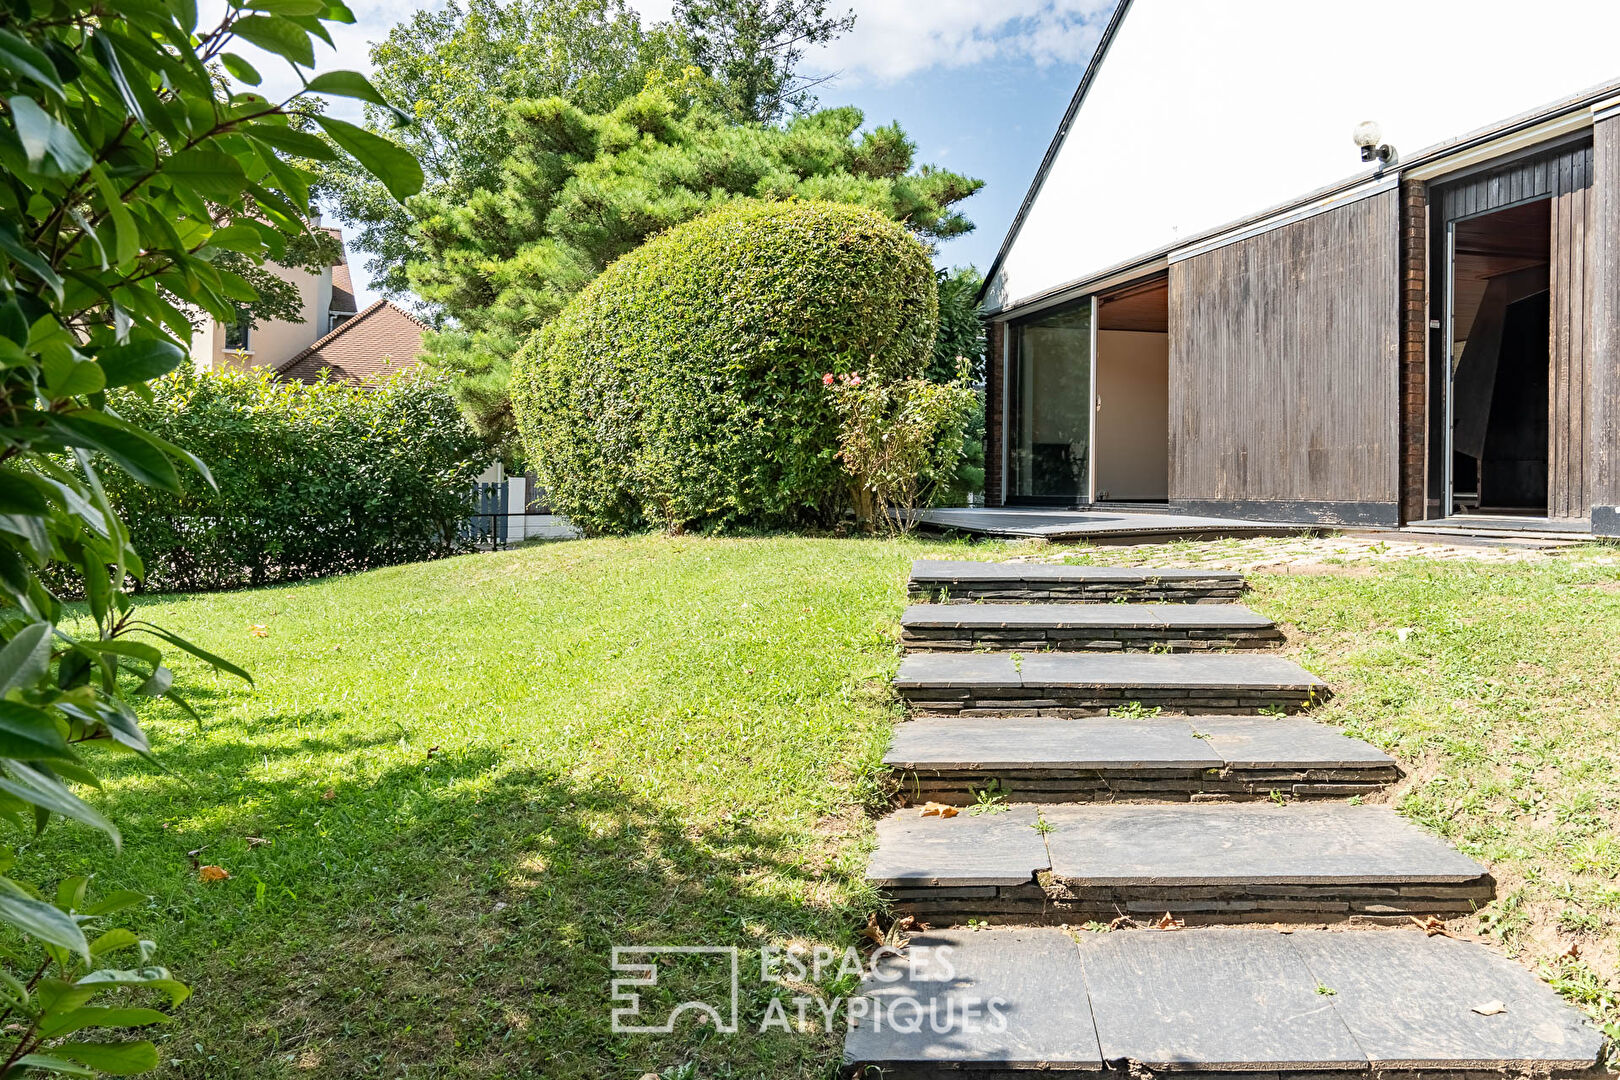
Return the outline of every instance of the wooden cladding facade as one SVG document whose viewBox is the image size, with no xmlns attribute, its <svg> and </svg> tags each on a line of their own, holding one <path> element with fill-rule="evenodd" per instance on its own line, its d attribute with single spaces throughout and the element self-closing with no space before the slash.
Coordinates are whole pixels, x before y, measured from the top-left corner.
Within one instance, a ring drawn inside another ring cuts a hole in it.
<svg viewBox="0 0 1620 1080">
<path fill-rule="evenodd" d="M 1588 473 L 1593 531 L 1601 535 L 1620 536 L 1620 117 L 1600 119 L 1594 125 L 1592 208 L 1592 271 L 1593 321 L 1589 415 L 1591 457 Z"/>
<path fill-rule="evenodd" d="M 1591 432 L 1590 415 L 1593 294 L 1591 288 L 1591 184 L 1592 146 L 1562 157 L 1564 163 L 1554 184 L 1551 212 L 1550 307 L 1549 344 L 1549 453 L 1548 516 L 1554 518 L 1586 518 L 1590 509 L 1590 488 L 1587 476 Z"/>
<path fill-rule="evenodd" d="M 1399 518 L 1397 387 L 1400 334 L 1399 194 L 1391 189 L 1174 263 L 1170 267 L 1170 499 L 1190 509 L 1278 519 L 1395 524 Z"/>
</svg>

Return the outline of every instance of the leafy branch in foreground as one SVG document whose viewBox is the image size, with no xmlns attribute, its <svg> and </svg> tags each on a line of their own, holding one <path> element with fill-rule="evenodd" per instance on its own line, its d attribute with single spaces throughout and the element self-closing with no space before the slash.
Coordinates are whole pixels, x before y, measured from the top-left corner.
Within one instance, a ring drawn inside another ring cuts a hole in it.
<svg viewBox="0 0 1620 1080">
<path fill-rule="evenodd" d="M 161 697 L 190 712 L 163 655 L 171 647 L 245 680 L 241 668 L 138 618 L 127 588 L 143 574 L 142 562 L 103 487 L 101 469 L 121 470 L 142 485 L 179 493 L 183 469 L 210 478 L 200 459 L 119 416 L 108 404 L 109 389 L 145 394 L 147 383 L 185 361 L 194 319 L 234 320 L 239 307 L 261 300 L 250 274 L 308 237 L 310 173 L 292 162 L 352 155 L 400 200 L 420 190 L 421 173 L 412 156 L 382 136 L 323 114 L 316 93 L 387 104 L 362 76 L 348 71 L 302 76 L 314 63 L 313 38 L 332 42 L 324 23 L 354 21 L 341 1 L 256 0 L 230 5 L 216 27 L 199 31 L 195 0 L 32 0 L 0 7 L 0 817 L 25 838 L 63 817 L 101 832 L 116 850 L 119 830 L 73 789 L 98 784 L 92 745 L 152 757 L 133 705 Z M 152 944 L 104 920 L 145 900 L 124 892 L 90 902 L 87 878 L 67 878 L 48 896 L 8 875 L 16 853 L 0 846 L 0 1077 L 133 1072 L 157 1065 L 152 1042 L 83 1040 L 83 1030 L 123 1031 L 167 1018 L 129 996 L 157 992 L 175 1005 L 188 990 L 151 961 Z M 259 73 L 231 47 L 240 39 L 284 58 L 299 72 L 304 89 L 280 103 L 230 84 L 259 85 Z M 69 614 L 59 593 L 64 581 L 85 600 L 87 612 Z M 139 966 L 127 970 L 103 965 L 125 948 L 139 950 Z"/>
</svg>

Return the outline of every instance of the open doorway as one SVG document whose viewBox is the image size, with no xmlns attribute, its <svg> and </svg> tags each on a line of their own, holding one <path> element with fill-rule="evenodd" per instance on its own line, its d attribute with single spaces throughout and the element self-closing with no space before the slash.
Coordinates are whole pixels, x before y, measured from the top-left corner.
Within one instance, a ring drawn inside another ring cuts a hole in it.
<svg viewBox="0 0 1620 1080">
<path fill-rule="evenodd" d="M 1168 337 L 1169 305 L 1168 276 L 1162 275 L 1098 296 L 1096 343 L 1093 448 L 1095 501 L 1119 503 L 1167 503 L 1169 481 L 1169 360 Z"/>
<path fill-rule="evenodd" d="M 1545 517 L 1548 513 L 1549 451 L 1551 200 L 1544 199 L 1454 222 L 1451 239 L 1450 406 L 1450 512 Z"/>
</svg>

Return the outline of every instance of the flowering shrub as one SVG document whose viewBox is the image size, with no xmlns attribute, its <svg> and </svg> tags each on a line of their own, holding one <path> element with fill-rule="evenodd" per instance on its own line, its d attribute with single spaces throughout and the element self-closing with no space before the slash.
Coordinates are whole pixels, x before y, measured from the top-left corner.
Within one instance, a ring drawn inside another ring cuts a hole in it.
<svg viewBox="0 0 1620 1080">
<path fill-rule="evenodd" d="M 838 459 L 853 481 L 857 518 L 868 526 L 906 532 L 913 525 L 914 511 L 936 487 L 951 484 L 964 450 L 964 435 L 978 404 L 977 392 L 965 382 L 966 369 L 961 380 L 944 384 L 921 378 L 894 380 L 864 379 L 857 373 L 825 374 L 821 377 L 840 422 Z"/>
</svg>

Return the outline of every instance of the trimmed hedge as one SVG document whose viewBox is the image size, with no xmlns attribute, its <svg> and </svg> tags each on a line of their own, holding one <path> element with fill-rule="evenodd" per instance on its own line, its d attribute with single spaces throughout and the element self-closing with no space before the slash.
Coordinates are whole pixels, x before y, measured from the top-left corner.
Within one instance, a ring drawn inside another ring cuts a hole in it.
<svg viewBox="0 0 1620 1080">
<path fill-rule="evenodd" d="M 938 298 L 928 250 L 905 230 L 864 207 L 822 202 L 740 200 L 666 232 L 615 262 L 519 351 L 514 359 L 513 402 L 528 457 L 541 472 L 554 507 L 588 532 L 623 532 L 656 524 L 672 531 L 829 525 L 849 503 L 848 483 L 837 462 L 839 424 L 820 380 L 825 372 L 856 372 L 886 380 L 917 377 L 927 368 L 936 334 Z"/>
<path fill-rule="evenodd" d="M 136 484 L 120 471 L 104 470 L 101 475 L 145 565 L 148 590 L 193 591 L 298 580 L 450 555 L 466 547 L 459 530 L 471 512 L 473 482 L 489 462 L 487 453 L 442 382 L 403 373 L 374 388 L 327 380 L 311 385 L 276 381 L 265 372 L 196 372 L 187 368 L 156 381 L 150 401 L 132 392 L 118 392 L 113 407 L 128 420 L 200 456 L 214 472 L 217 492 L 193 477 L 179 496 Z"/>
</svg>

